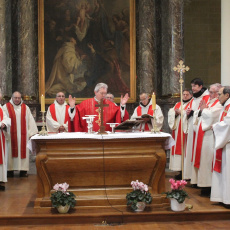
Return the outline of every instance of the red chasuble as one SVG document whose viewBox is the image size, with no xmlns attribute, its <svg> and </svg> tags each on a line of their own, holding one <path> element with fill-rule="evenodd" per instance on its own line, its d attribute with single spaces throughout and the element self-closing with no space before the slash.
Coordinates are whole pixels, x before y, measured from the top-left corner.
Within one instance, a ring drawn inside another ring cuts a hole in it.
<svg viewBox="0 0 230 230">
<path fill-rule="evenodd" d="M 5 157 L 5 137 L 3 131 L 2 132 L 2 139 L 0 136 L 0 164 L 3 164 L 3 153 Z M 1 108 L 0 109 L 0 121 L 4 120 L 3 119 L 3 112 Z"/>
<path fill-rule="evenodd" d="M 85 120 L 81 118 L 86 116 L 84 115 L 98 115 L 94 118 L 93 125 L 93 131 L 97 132 L 100 128 L 101 121 L 100 119 L 99 112 L 100 108 L 94 106 L 98 104 L 98 103 L 93 97 L 92 99 L 88 99 L 84 101 L 75 107 L 76 111 L 76 113 L 73 122 L 69 122 L 68 124 L 68 128 L 70 132 L 87 132 L 88 130 L 86 120 Z M 109 104 L 109 106 L 103 108 L 103 117 L 105 129 L 107 131 L 111 131 L 111 130 L 110 126 L 105 123 L 121 123 L 121 117 L 120 106 L 116 106 L 113 102 L 111 102 L 108 100 L 104 99 L 102 104 Z M 128 113 L 126 110 L 125 115 L 123 121 L 127 120 L 129 117 Z M 70 124 L 73 123 L 73 125 Z"/>
</svg>

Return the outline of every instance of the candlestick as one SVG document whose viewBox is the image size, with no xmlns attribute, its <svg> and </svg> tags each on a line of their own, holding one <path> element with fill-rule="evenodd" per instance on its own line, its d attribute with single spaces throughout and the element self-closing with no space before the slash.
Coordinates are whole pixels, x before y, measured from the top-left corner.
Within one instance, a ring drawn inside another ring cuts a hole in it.
<svg viewBox="0 0 230 230">
<path fill-rule="evenodd" d="M 153 129 L 152 128 L 151 133 L 159 133 L 160 131 L 158 127 L 157 128 L 156 119 L 156 114 L 155 113 L 156 109 L 154 109 L 153 112 L 153 121 L 152 125 Z"/>
<path fill-rule="evenodd" d="M 41 112 L 45 112 L 45 98 L 43 94 L 41 96 Z"/>
<path fill-rule="evenodd" d="M 39 132 L 39 136 L 47 136 L 48 134 L 47 130 L 46 132 L 45 123 L 45 112 L 41 111 L 42 115 L 42 123 L 43 125 L 41 131 Z"/>
<path fill-rule="evenodd" d="M 156 108 L 156 96 L 153 92 L 152 97 L 152 109 L 155 110 Z"/>
</svg>

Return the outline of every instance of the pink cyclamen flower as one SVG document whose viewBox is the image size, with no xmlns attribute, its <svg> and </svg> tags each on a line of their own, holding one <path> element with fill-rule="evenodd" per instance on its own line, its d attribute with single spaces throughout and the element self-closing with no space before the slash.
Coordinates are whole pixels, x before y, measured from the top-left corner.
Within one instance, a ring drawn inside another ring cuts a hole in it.
<svg viewBox="0 0 230 230">
<path fill-rule="evenodd" d="M 65 193 L 69 187 L 69 183 L 68 185 L 66 182 L 62 184 L 62 188 Z"/>
<path fill-rule="evenodd" d="M 58 183 L 54 185 L 53 188 L 54 190 L 58 191 L 59 189 L 59 184 Z"/>
</svg>

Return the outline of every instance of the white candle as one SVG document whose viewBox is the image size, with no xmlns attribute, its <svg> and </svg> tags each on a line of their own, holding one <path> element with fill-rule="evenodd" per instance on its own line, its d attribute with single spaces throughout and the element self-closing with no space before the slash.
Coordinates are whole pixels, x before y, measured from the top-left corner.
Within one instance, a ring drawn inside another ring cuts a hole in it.
<svg viewBox="0 0 230 230">
<path fill-rule="evenodd" d="M 41 95 L 41 112 L 45 112 L 45 99 L 44 95 Z"/>
<path fill-rule="evenodd" d="M 152 97 L 152 109 L 155 110 L 156 108 L 156 96 L 153 92 Z"/>
</svg>

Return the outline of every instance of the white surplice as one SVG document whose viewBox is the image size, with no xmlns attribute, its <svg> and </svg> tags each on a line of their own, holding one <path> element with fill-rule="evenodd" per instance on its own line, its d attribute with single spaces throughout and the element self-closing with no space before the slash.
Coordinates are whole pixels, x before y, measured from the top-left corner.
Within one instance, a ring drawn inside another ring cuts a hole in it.
<svg viewBox="0 0 230 230">
<path fill-rule="evenodd" d="M 65 127 L 65 131 L 68 132 L 68 120 L 64 125 L 66 111 L 66 107 L 67 103 L 65 102 L 61 105 L 55 100 L 54 102 L 55 106 L 55 110 L 57 121 L 54 120 L 51 115 L 50 108 L 50 107 L 48 108 L 46 117 L 46 121 L 47 131 L 50 132 L 59 132 L 58 130 L 61 125 L 63 125 Z"/>
<path fill-rule="evenodd" d="M 10 103 L 13 105 L 16 117 L 17 128 L 17 132 L 18 152 L 18 157 L 12 157 L 11 140 L 11 135 L 9 135 L 8 148 L 9 149 L 8 154 L 8 171 L 17 170 L 24 171 L 28 171 L 29 169 L 29 150 L 27 147 L 26 152 L 26 157 L 25 159 L 21 159 L 21 107 L 22 101 L 19 105 L 15 105 L 11 98 Z M 26 106 L 26 127 L 27 133 L 26 140 L 28 141 L 30 137 L 37 133 L 38 131 L 35 120 L 34 119 L 28 106 Z M 7 108 L 4 104 L 3 108 L 7 116 L 9 117 L 9 113 Z"/>
<path fill-rule="evenodd" d="M 223 148 L 222 155 L 222 157 L 221 172 L 219 173 L 213 170 L 212 181 L 211 195 L 210 200 L 216 202 L 221 202 L 225 204 L 230 205 L 230 109 L 229 109 L 226 116 L 225 115 L 224 120 L 213 125 L 213 129 L 215 137 L 215 149 L 218 149 Z M 224 112 L 225 107 L 230 104 L 230 99 L 229 99 L 225 102 L 223 110 Z M 214 158 L 213 163 L 215 163 L 216 155 L 216 151 L 214 154 Z M 221 111 L 220 115 L 221 117 L 222 113 Z"/>
<path fill-rule="evenodd" d="M 184 131 L 187 135 L 187 139 L 186 148 L 184 156 L 184 172 L 183 174 L 184 178 L 182 179 L 191 179 L 192 168 L 192 164 L 191 159 L 192 161 L 193 140 L 193 131 L 194 133 L 193 126 L 193 116 L 191 116 L 188 120 L 186 113 L 183 116 L 183 127 Z M 189 102 L 192 103 L 191 109 L 195 112 L 199 108 L 199 104 L 203 97 L 209 94 L 208 90 L 205 90 L 201 96 L 196 98 L 194 96 L 193 101 Z"/>
<path fill-rule="evenodd" d="M 175 143 L 177 143 L 177 139 L 178 135 L 181 135 L 181 128 L 179 131 L 179 124 L 181 119 L 181 115 L 175 116 L 175 106 L 169 110 L 168 115 L 168 123 L 171 130 L 175 130 Z M 169 169 L 175 171 L 181 171 L 182 164 L 181 161 L 181 157 L 183 156 L 176 154 L 172 155 L 172 148 L 170 151 L 170 156 Z M 190 101 L 189 102 L 183 103 L 183 111 L 184 109 Z M 176 146 L 173 148 L 181 148 L 181 144 L 180 146 Z M 186 146 L 185 143 L 185 139 L 184 142 L 184 146 Z M 182 112 L 185 113 L 185 111 Z"/>
<path fill-rule="evenodd" d="M 219 102 L 219 101 L 212 107 L 216 100 L 219 100 L 215 98 L 211 100 L 209 100 L 208 108 L 203 109 L 201 116 L 199 118 L 198 115 L 200 110 L 195 111 L 193 118 L 193 124 L 197 131 L 198 133 L 198 128 L 201 122 L 202 130 L 205 131 L 203 138 L 202 146 L 201 150 L 200 165 L 199 170 L 198 168 L 194 166 L 196 154 L 197 139 L 198 137 L 197 132 L 196 135 L 194 146 L 194 153 L 192 169 L 191 184 L 197 184 L 197 186 L 202 187 L 211 187 L 212 179 L 212 163 L 214 152 L 214 137 L 212 129 L 212 125 L 218 121 L 220 113 L 223 107 Z"/>
<path fill-rule="evenodd" d="M 159 130 L 161 129 L 163 125 L 164 117 L 162 112 L 160 106 L 156 105 L 155 115 L 156 117 L 156 125 Z M 138 117 L 137 110 L 140 105 L 141 109 L 142 115 L 147 114 L 148 114 L 148 111 L 151 104 L 152 106 L 152 100 L 150 100 L 149 104 L 146 106 L 141 105 L 141 104 L 137 107 L 136 107 L 132 116 L 131 115 L 131 120 L 136 120 L 134 119 Z M 138 126 L 135 129 L 144 131 L 145 129 L 145 124 L 142 124 Z M 149 129 L 150 131 L 153 127 L 152 125 L 153 123 L 153 118 L 151 118 L 151 123 L 147 123 Z"/>
<path fill-rule="evenodd" d="M 8 135 L 7 137 L 7 132 L 9 132 L 10 127 L 11 123 L 11 119 L 9 118 L 8 118 L 1 105 L 0 106 L 0 110 L 3 110 L 3 119 L 4 120 L 0 121 L 0 128 L 2 124 L 5 124 L 6 128 L 6 131 L 2 131 L 4 130 L 0 129 L 0 135 L 2 146 L 0 146 L 0 147 L 2 150 L 2 156 L 3 164 L 0 164 L 0 182 L 7 182 L 7 162 L 8 150 L 7 141 Z M 3 140 L 2 136 L 4 135 L 5 137 L 5 152 L 4 154 Z"/>
</svg>

